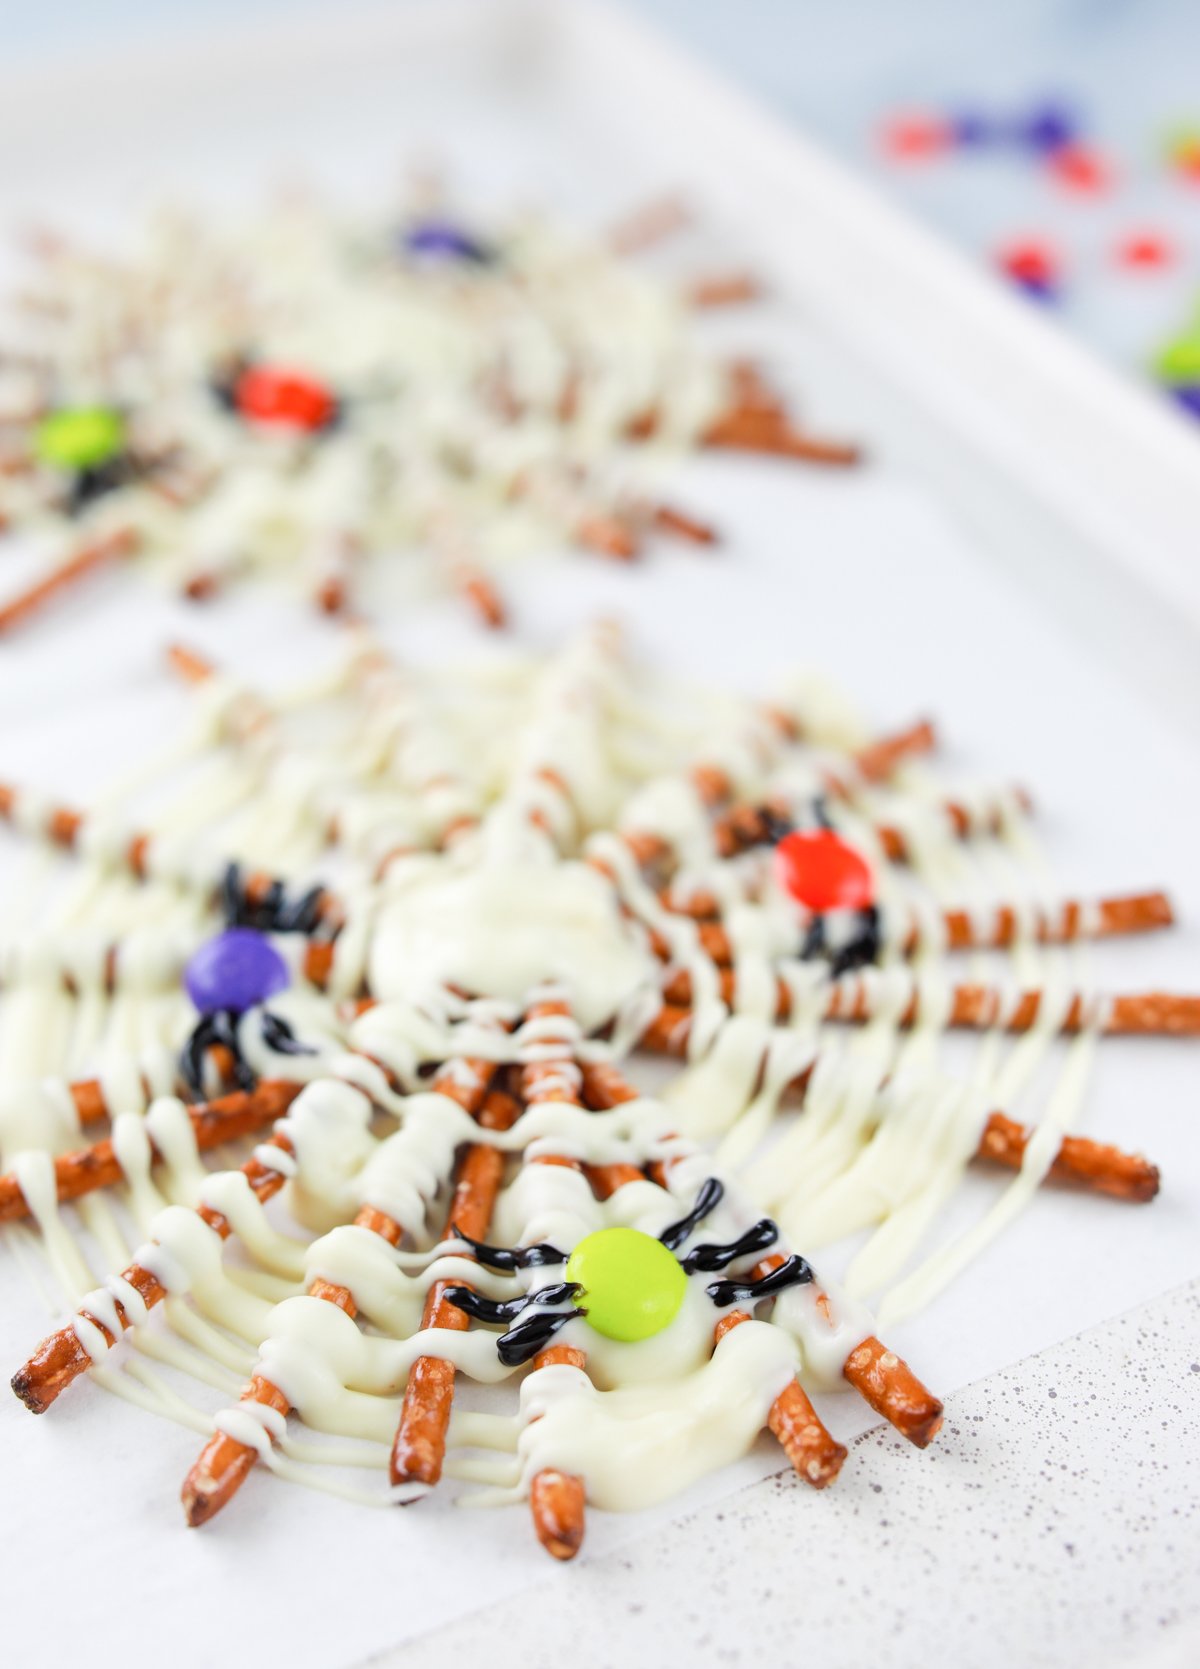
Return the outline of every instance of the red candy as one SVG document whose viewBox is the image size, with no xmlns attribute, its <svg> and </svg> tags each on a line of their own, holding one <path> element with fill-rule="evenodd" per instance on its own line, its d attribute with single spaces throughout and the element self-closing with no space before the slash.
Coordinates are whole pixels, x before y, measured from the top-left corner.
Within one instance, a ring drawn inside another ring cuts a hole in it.
<svg viewBox="0 0 1200 1669">
<path fill-rule="evenodd" d="M 919 160 L 943 153 L 954 144 L 954 133 L 951 124 L 938 118 L 919 115 L 897 117 L 887 122 L 881 130 L 880 141 L 885 151 L 894 158 L 901 160 Z"/>
<path fill-rule="evenodd" d="M 1032 238 L 1009 244 L 999 251 L 997 258 L 1002 269 L 1018 282 L 1036 285 L 1054 285 L 1059 277 L 1057 256 L 1050 245 Z"/>
<path fill-rule="evenodd" d="M 1083 145 L 1067 144 L 1053 151 L 1047 159 L 1047 166 L 1056 180 L 1070 190 L 1082 193 L 1098 194 L 1110 189 L 1113 183 L 1112 168 L 1101 154 Z"/>
<path fill-rule="evenodd" d="M 792 831 L 780 841 L 775 850 L 775 866 L 781 884 L 792 897 L 815 913 L 838 909 L 862 910 L 874 903 L 875 889 L 871 870 L 861 855 L 831 830 Z"/>
<path fill-rule="evenodd" d="M 321 382 L 297 372 L 266 365 L 251 367 L 238 378 L 234 394 L 237 410 L 243 417 L 260 424 L 315 431 L 324 427 L 334 415 L 337 401 Z"/>
<path fill-rule="evenodd" d="M 1131 235 L 1120 242 L 1116 250 L 1117 259 L 1124 266 L 1144 270 L 1161 268 L 1170 265 L 1175 260 L 1175 249 L 1168 239 L 1157 234 L 1148 232 Z"/>
</svg>

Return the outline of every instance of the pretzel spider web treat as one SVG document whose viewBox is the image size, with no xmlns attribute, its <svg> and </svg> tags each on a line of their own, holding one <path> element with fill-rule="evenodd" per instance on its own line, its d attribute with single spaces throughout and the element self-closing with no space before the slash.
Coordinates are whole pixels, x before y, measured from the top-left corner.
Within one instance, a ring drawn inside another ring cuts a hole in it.
<svg viewBox="0 0 1200 1669">
<path fill-rule="evenodd" d="M 456 592 L 485 627 L 500 628 L 508 617 L 498 570 L 521 552 L 571 546 L 628 562 L 659 534 L 706 546 L 718 535 L 685 508 L 656 501 L 664 464 L 697 447 L 725 447 L 836 465 L 854 462 L 857 450 L 804 435 L 748 368 L 726 365 L 705 346 L 695 312 L 757 297 L 750 275 L 700 277 L 677 287 L 637 267 L 637 251 L 674 224 L 656 209 L 609 238 L 579 235 L 528 216 L 481 235 L 451 205 L 423 198 L 373 222 L 354 223 L 312 197 L 293 195 L 239 228 L 160 213 L 119 258 L 57 237 L 37 243 L 37 291 L 15 299 L 16 325 L 28 353 L 0 358 L 0 525 L 54 530 L 56 548 L 42 577 L 0 605 L 0 636 L 104 568 L 134 558 L 194 602 L 212 598 L 253 570 L 288 574 L 324 614 L 356 615 L 371 570 L 402 578 L 406 596 L 428 590 Z"/>
<path fill-rule="evenodd" d="M 1099 994 L 1087 980 L 1084 940 L 1166 928 L 1171 906 L 1155 891 L 1090 900 L 1054 895 L 1028 861 L 1032 817 L 1024 794 L 948 783 L 931 766 L 937 735 L 925 722 L 871 738 L 821 686 L 799 683 L 769 705 L 677 684 L 626 659 L 614 629 L 600 625 L 557 653 L 467 669 L 399 667 L 361 633 L 335 670 L 274 699 L 184 648 L 171 654 L 205 721 L 132 792 L 86 806 L 5 784 L 0 814 L 39 854 L 0 949 L 0 1218 L 34 1225 L 70 1317 L 18 1370 L 14 1388 L 38 1412 L 82 1375 L 206 1432 L 183 1491 L 189 1523 L 214 1518 L 256 1468 L 322 1486 L 353 1444 L 364 1451 L 376 1501 L 410 1502 L 447 1485 L 529 1505 L 538 1539 L 558 1559 L 575 1555 L 589 1508 L 631 1508 L 679 1489 L 771 1430 L 804 1482 L 825 1488 L 846 1456 L 826 1424 L 826 1392 L 850 1386 L 919 1447 L 935 1435 L 942 1409 L 890 1343 L 1043 1180 L 1136 1204 L 1158 1192 L 1158 1170 L 1141 1157 L 1075 1133 L 1090 1061 L 1110 1032 L 1195 1034 L 1200 1000 L 1158 992 Z M 939 1214 L 972 1161 L 998 1190 L 967 1240 L 938 1238 Z M 661 1098 L 641 1094 L 624 1065 L 659 1050 L 687 1061 Z M 974 1070 L 951 1071 L 941 1037 L 950 1026 L 983 1034 Z M 478 1412 L 455 1392 L 495 1383 L 507 1412 Z M 1034 1082 L 1061 1033 L 1064 1066 L 1048 1092 Z M 198 1403 L 167 1387 L 158 1360 L 198 1387 Z M 293 1436 L 293 1421 L 328 1435 L 323 1448 Z M 124 1248 L 106 1275 L 95 1249 Z"/>
</svg>

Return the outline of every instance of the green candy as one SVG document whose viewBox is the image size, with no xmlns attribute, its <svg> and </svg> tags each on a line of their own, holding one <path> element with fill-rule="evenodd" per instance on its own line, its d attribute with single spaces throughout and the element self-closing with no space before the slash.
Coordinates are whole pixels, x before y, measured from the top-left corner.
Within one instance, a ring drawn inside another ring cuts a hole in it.
<svg viewBox="0 0 1200 1669">
<path fill-rule="evenodd" d="M 1159 378 L 1170 383 L 1187 383 L 1200 381 L 1200 334 L 1188 334 L 1177 337 L 1163 347 L 1155 357 L 1154 368 Z"/>
<path fill-rule="evenodd" d="M 588 1324 L 599 1333 L 614 1340 L 633 1342 L 651 1337 L 665 1329 L 679 1312 L 687 1286 L 687 1277 L 674 1255 L 659 1241 L 641 1231 L 625 1227 L 611 1227 L 589 1234 L 575 1247 L 566 1265 L 566 1279 L 580 1284 L 584 1290 L 575 1300 L 587 1313 Z"/>
<path fill-rule="evenodd" d="M 121 453 L 125 444 L 125 422 L 120 413 L 110 408 L 99 406 L 62 408 L 46 416 L 38 427 L 35 444 L 38 456 L 45 463 L 65 471 L 82 471 L 99 468 Z"/>
</svg>

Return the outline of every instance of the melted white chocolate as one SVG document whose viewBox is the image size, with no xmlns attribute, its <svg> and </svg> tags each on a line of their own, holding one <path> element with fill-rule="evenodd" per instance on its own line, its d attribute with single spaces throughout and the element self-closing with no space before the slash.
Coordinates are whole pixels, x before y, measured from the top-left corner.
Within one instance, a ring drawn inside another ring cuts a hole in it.
<svg viewBox="0 0 1200 1669">
<path fill-rule="evenodd" d="M 427 988 L 429 984 L 452 985 L 518 1003 L 533 987 L 551 980 L 563 984 L 583 1030 L 599 1029 L 652 980 L 653 960 L 620 920 L 611 888 L 600 875 L 579 862 L 554 865 L 505 865 L 432 880 L 405 890 L 384 907 L 372 941 L 369 972 L 371 990 L 382 1000 L 401 999 Z"/>
<path fill-rule="evenodd" d="M 480 1268 L 443 1232 L 456 1163 L 467 1143 L 491 1143 L 508 1164 L 487 1237 L 500 1246 L 549 1243 L 564 1255 L 595 1229 L 621 1224 L 655 1235 L 689 1211 L 706 1177 L 725 1181 L 726 1197 L 682 1247 L 734 1240 L 767 1211 L 781 1226 L 780 1249 L 820 1255 L 821 1279 L 791 1288 L 712 1347 L 718 1312 L 697 1273 L 671 1326 L 634 1345 L 604 1338 L 576 1313 L 555 1337 L 586 1355 L 586 1374 L 560 1367 L 529 1371 L 512 1416 L 454 1415 L 446 1471 L 511 1498 L 546 1466 L 581 1475 L 595 1503 L 624 1510 L 661 1499 L 746 1450 L 793 1373 L 813 1390 L 837 1387 L 848 1352 L 875 1330 L 865 1297 L 890 1327 L 931 1299 L 1026 1204 L 1081 1103 L 1093 1035 L 1072 1041 L 1057 1086 L 1041 1105 L 1032 1090 L 1078 980 L 1076 952 L 1048 953 L 1034 942 L 1048 894 L 1011 795 L 955 793 L 991 837 L 957 841 L 937 783 L 910 769 L 901 784 L 864 784 L 845 749 L 864 740 L 838 703 L 809 687 L 780 721 L 737 699 L 673 687 L 623 665 L 614 632 L 598 627 L 547 660 L 427 672 L 396 668 L 361 640 L 334 673 L 272 703 L 221 677 L 202 687 L 191 735 L 152 772 L 153 813 L 132 822 L 119 792 L 83 822 L 76 875 L 44 902 L 53 865 L 39 856 L 0 949 L 0 1154 L 18 1178 L 79 1339 L 105 1387 L 200 1430 L 214 1422 L 288 1476 L 326 1487 L 332 1462 L 383 1468 L 410 1365 L 440 1354 L 473 1379 L 506 1380 L 493 1328 L 423 1329 L 426 1296 L 437 1281 L 461 1281 L 505 1301 L 565 1278 L 558 1263 L 507 1275 Z M 295 984 L 268 1004 L 311 1053 L 280 1054 L 253 1008 L 238 1020 L 239 1047 L 255 1073 L 306 1084 L 278 1127 L 287 1150 L 261 1136 L 247 1147 L 284 1181 L 277 1207 L 264 1208 L 239 1170 L 206 1165 L 178 1098 L 177 1051 L 196 1019 L 180 989 L 181 966 L 218 924 L 214 892 L 231 857 L 302 889 L 317 877 L 337 894 L 342 914 L 324 989 L 304 982 L 304 945 L 279 935 Z M 688 772 L 697 761 L 724 769 L 732 796 L 804 808 L 831 776 L 846 785 L 837 824 L 877 867 L 883 928 L 882 964 L 832 984 L 825 963 L 800 959 L 806 915 L 781 888 L 766 850 L 719 857 L 710 810 Z M 986 1033 L 966 1074 L 950 1076 L 942 1055 L 953 978 L 992 977 L 990 958 L 944 961 L 943 909 L 952 902 L 988 932 L 999 899 L 1019 904 L 1013 964 L 1020 983 L 1044 989 L 1036 1028 L 1016 1042 Z M 575 1104 L 582 1062 L 623 1061 L 681 972 L 692 985 L 688 1064 L 666 1091 L 593 1113 Z M 928 1247 L 993 1106 L 1042 1115 L 1021 1172 L 957 1241 Z M 66 1212 L 56 1206 L 52 1156 L 87 1140 L 67 1081 L 99 1078 L 124 1179 L 118 1205 L 97 1196 Z M 544 1066 L 543 1097 L 505 1130 L 483 1129 L 454 1098 L 491 1065 Z M 625 837 L 638 835 L 669 853 L 673 902 L 713 895 L 729 943 L 731 1000 L 699 922 L 671 908 Z M 237 1402 L 240 1385 L 257 1368 L 328 1442 L 316 1448 L 290 1437 L 280 1415 Z M 582 1167 L 664 1165 L 666 1187 L 643 1176 L 600 1200 Z M 169 1294 L 153 1314 L 115 1271 L 136 1260 Z M 824 1020 L 833 991 L 865 1001 L 870 1023 L 851 1029 Z M 22 793 L 14 818 L 28 834 L 48 831 L 54 806 Z M 364 1206 L 403 1226 L 401 1251 L 352 1221 Z M 904 871 L 884 859 L 878 824 L 903 830 L 913 857 Z M 306 1292 L 316 1279 L 348 1291 L 357 1319 Z M 572 1014 L 527 1019 L 532 1003 L 566 995 Z M 145 878 L 127 874 L 131 835 L 141 829 Z M 194 1212 L 202 1203 L 232 1226 L 227 1243 Z M 123 1312 L 132 1349 L 110 1350 L 101 1328 L 120 1333 Z M 199 1403 L 180 1393 L 181 1375 L 203 1388 Z M 779 984 L 791 999 L 787 1021 L 776 1019 Z M 915 993 L 919 1024 L 898 1027 Z M 825 1275 L 846 1266 L 845 1292 Z"/>
</svg>

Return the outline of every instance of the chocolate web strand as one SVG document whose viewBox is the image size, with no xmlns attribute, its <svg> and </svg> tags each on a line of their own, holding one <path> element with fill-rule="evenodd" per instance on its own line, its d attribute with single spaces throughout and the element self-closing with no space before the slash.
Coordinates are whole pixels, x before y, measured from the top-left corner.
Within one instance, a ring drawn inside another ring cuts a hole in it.
<svg viewBox="0 0 1200 1669">
<path fill-rule="evenodd" d="M 794 1254 L 775 1269 L 760 1279 L 743 1282 L 729 1280 L 710 1283 L 706 1290 L 709 1297 L 719 1309 L 735 1303 L 752 1302 L 773 1296 L 791 1286 L 810 1283 L 814 1280 L 814 1272 L 805 1259 Z"/>
<path fill-rule="evenodd" d="M 658 1238 L 668 1250 L 675 1252 L 699 1225 L 719 1204 L 725 1192 L 723 1183 L 711 1176 L 701 1186 L 694 1207 L 685 1217 L 670 1225 L 661 1232 Z"/>
<path fill-rule="evenodd" d="M 703 1243 L 695 1247 L 680 1261 L 685 1273 L 713 1272 L 723 1269 L 737 1258 L 766 1250 L 776 1242 L 779 1232 L 776 1223 L 771 1218 L 763 1218 L 734 1241 L 727 1243 Z"/>
</svg>

